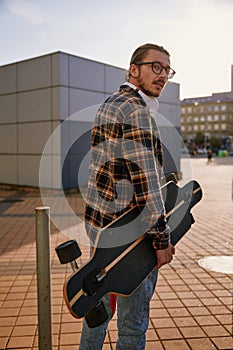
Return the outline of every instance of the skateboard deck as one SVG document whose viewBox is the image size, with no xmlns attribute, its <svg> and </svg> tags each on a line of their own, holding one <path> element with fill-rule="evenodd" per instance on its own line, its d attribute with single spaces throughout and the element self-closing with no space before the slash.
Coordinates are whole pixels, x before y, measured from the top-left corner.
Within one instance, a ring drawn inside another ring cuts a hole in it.
<svg viewBox="0 0 233 350">
<path fill-rule="evenodd" d="M 142 282 L 146 277 L 155 267 L 157 263 L 155 251 L 152 245 L 152 238 L 147 234 L 142 234 L 142 221 L 138 207 L 134 207 L 125 213 L 100 231 L 96 240 L 94 250 L 89 262 L 80 268 L 77 272 L 73 273 L 65 283 L 63 289 L 65 301 L 70 312 L 74 317 L 81 318 L 85 316 L 101 299 L 105 294 L 110 293 L 118 295 L 129 296 Z M 178 242 L 190 228 L 195 221 L 190 211 L 193 206 L 201 200 L 202 196 L 202 191 L 198 181 L 190 181 L 181 188 L 171 181 L 164 185 L 161 190 L 165 205 L 166 213 L 166 218 L 171 229 L 171 244 L 175 246 Z"/>
</svg>

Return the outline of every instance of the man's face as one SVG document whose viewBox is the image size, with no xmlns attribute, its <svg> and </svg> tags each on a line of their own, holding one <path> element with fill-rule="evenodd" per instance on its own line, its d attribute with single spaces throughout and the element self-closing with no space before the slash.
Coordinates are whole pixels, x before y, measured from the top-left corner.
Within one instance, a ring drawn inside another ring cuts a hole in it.
<svg viewBox="0 0 233 350">
<path fill-rule="evenodd" d="M 131 77 L 130 82 L 132 82 L 136 87 L 147 95 L 152 97 L 157 97 L 159 96 L 167 81 L 167 76 L 164 68 L 161 73 L 157 74 L 152 71 L 152 65 L 150 64 L 140 65 L 136 65 L 132 64 L 130 68 Z M 164 67 L 170 67 L 170 61 L 169 56 L 162 52 L 156 50 L 150 49 L 147 53 L 142 62 L 158 62 Z"/>
</svg>

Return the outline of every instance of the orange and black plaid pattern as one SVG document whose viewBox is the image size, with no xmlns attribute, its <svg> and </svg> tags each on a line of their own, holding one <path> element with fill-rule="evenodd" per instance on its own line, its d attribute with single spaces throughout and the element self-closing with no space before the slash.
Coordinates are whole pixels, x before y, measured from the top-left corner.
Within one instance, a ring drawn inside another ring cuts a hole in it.
<svg viewBox="0 0 233 350">
<path fill-rule="evenodd" d="M 142 219 L 146 225 L 148 234 L 153 235 L 154 245 L 158 250 L 168 247 L 170 232 L 165 219 L 164 206 L 160 190 L 160 179 L 162 175 L 162 148 L 158 130 L 154 118 L 150 116 L 149 110 L 141 96 L 129 86 L 122 85 L 119 92 L 109 97 L 100 107 L 95 118 L 92 130 L 91 145 L 92 153 L 89 174 L 88 190 L 85 213 L 85 220 L 87 233 L 91 240 L 95 240 L 98 231 L 135 205 L 143 209 Z"/>
</svg>

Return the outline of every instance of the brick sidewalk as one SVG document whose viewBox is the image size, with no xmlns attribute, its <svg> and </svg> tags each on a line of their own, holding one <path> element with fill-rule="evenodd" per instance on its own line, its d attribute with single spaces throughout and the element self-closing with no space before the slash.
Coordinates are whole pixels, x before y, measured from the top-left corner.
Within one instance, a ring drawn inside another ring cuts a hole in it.
<svg viewBox="0 0 233 350">
<path fill-rule="evenodd" d="M 200 258 L 213 255 L 233 255 L 232 244 L 232 215 L 233 211 L 232 192 L 232 165 L 227 160 L 221 161 L 216 160 L 210 165 L 206 166 L 206 159 L 192 159 L 190 168 L 184 159 L 182 165 L 184 181 L 189 178 L 191 169 L 194 178 L 201 183 L 204 193 L 204 198 L 193 210 L 196 223 L 176 248 L 176 255 L 172 263 L 163 267 L 160 271 L 158 284 L 151 305 L 151 320 L 147 335 L 147 343 L 146 350 L 186 350 L 233 349 L 232 332 L 232 298 L 233 274 L 228 275 L 204 269 L 197 264 Z M 34 209 L 42 203 L 39 194 L 0 190 L 0 269 L 1 273 L 0 282 L 0 349 L 38 349 L 37 322 L 36 262 L 35 225 Z M 70 266 L 60 266 L 54 251 L 54 247 L 67 239 L 52 223 L 51 228 L 52 315 L 53 350 L 78 350 L 82 323 L 70 315 L 64 303 L 62 295 L 62 287 L 66 278 L 71 272 Z M 117 337 L 116 317 L 111 322 L 103 350 L 114 349 Z M 82 211 L 82 205 L 76 195 L 71 195 L 68 200 L 75 210 Z M 65 217 L 60 197 L 53 197 L 55 210 Z M 82 257 L 82 262 L 87 261 L 87 248 Z"/>
</svg>

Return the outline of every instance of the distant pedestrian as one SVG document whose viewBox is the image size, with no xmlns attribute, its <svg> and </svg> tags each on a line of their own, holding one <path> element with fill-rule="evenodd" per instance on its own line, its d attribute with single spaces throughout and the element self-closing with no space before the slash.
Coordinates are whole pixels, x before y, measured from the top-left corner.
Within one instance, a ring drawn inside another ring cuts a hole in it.
<svg viewBox="0 0 233 350">
<path fill-rule="evenodd" d="M 212 163 L 212 159 L 213 155 L 211 149 L 208 149 L 207 152 L 207 164 L 208 164 Z"/>
</svg>

